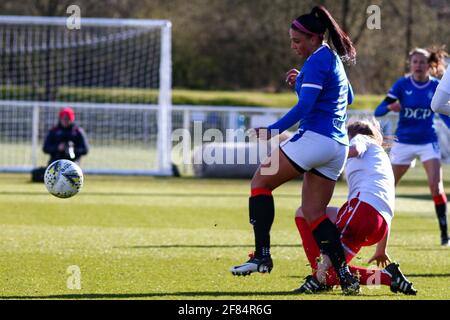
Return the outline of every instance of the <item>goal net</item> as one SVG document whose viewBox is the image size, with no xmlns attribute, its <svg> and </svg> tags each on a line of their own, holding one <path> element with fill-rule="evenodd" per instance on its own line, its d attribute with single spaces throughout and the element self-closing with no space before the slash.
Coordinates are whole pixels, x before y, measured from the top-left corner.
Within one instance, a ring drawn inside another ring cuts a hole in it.
<svg viewBox="0 0 450 320">
<path fill-rule="evenodd" d="M 171 109 L 171 25 L 169 21 L 161 20 L 113 19 L 82 18 L 80 28 L 70 30 L 66 25 L 66 18 L 0 16 L 0 149 L 0 172 L 26 172 L 35 167 L 46 165 L 49 158 L 41 149 L 48 130 L 56 124 L 59 110 L 64 107 L 72 107 L 76 115 L 75 122 L 85 130 L 90 146 L 90 153 L 81 159 L 81 166 L 86 173 L 168 175 L 172 173 L 170 157 Z"/>
</svg>

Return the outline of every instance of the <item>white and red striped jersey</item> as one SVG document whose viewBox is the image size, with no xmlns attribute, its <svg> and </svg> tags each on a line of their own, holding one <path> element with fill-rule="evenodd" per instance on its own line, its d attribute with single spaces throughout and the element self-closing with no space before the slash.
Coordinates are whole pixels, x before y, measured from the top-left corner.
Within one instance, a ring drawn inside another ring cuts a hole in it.
<svg viewBox="0 0 450 320">
<path fill-rule="evenodd" d="M 350 142 L 350 146 L 355 146 L 359 152 L 359 156 L 348 159 L 345 170 L 346 177 L 349 188 L 348 200 L 358 197 L 362 201 L 366 202 L 376 209 L 383 217 L 390 227 L 395 207 L 395 181 L 393 172 L 389 157 L 382 147 L 376 143 L 373 139 L 368 136 L 357 134 Z"/>
</svg>

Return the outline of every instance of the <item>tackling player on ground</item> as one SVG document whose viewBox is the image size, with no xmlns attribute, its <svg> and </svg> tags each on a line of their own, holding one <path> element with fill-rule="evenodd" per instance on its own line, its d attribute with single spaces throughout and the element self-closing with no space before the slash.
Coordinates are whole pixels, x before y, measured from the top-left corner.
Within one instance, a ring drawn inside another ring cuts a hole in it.
<svg viewBox="0 0 450 320">
<path fill-rule="evenodd" d="M 347 264 L 353 259 L 363 246 L 369 246 L 377 244 L 375 254 L 369 261 L 376 261 L 378 265 L 386 266 L 382 271 L 378 270 L 349 266 L 352 274 L 359 274 L 360 283 L 366 285 L 389 285 L 392 291 L 415 295 L 417 291 L 413 287 L 400 271 L 398 264 L 394 263 L 386 264 L 391 261 L 386 251 L 391 221 L 394 214 L 395 196 L 395 190 L 394 177 L 388 156 L 382 147 L 383 139 L 376 121 L 357 120 L 349 122 L 348 131 L 350 142 L 349 158 L 346 164 L 345 172 L 349 189 L 347 202 L 340 208 L 328 207 L 327 214 L 330 220 L 335 223 L 340 233 L 340 238 L 345 251 Z M 303 217 L 302 209 L 298 208 L 295 220 L 302 240 L 304 250 L 313 270 L 313 275 L 308 276 L 304 284 L 294 291 L 294 293 L 316 293 L 328 290 L 339 283 L 328 256 L 321 254 L 312 234 L 310 226 Z M 373 280 L 378 277 L 379 284 Z M 380 272 L 376 276 L 375 272 Z"/>
<path fill-rule="evenodd" d="M 440 81 L 432 76 L 438 76 L 443 72 L 445 63 L 444 59 L 447 54 L 442 50 L 431 51 L 424 49 L 415 49 L 410 53 L 409 60 L 411 74 L 401 78 L 393 85 L 386 98 L 375 110 L 375 116 L 380 117 L 391 111 L 399 112 L 399 118 L 395 141 L 390 152 L 390 155 L 396 186 L 409 168 L 414 165 L 416 157 L 420 157 L 426 172 L 430 189 L 439 223 L 441 235 L 441 243 L 444 247 L 449 245 L 449 240 L 447 222 L 447 198 L 444 190 L 441 165 L 440 161 L 441 157 L 436 131 L 434 125 L 434 113 L 431 107 L 431 101 Z M 440 115 L 445 124 L 450 128 L 450 116 Z"/>
</svg>

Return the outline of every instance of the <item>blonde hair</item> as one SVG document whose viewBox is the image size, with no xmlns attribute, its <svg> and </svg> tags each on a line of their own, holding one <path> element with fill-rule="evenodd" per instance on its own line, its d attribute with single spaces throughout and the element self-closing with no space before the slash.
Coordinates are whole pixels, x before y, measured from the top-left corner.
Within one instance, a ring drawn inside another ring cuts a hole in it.
<svg viewBox="0 0 450 320">
<path fill-rule="evenodd" d="M 381 132 L 381 127 L 379 123 L 376 119 L 372 117 L 362 118 L 352 117 L 348 122 L 347 128 L 348 134 L 350 139 L 354 137 L 358 134 L 365 135 L 371 137 L 375 142 L 381 146 L 383 146 L 383 136 Z"/>
<path fill-rule="evenodd" d="M 412 57 L 417 54 L 423 55 L 427 60 L 430 66 L 430 73 L 433 77 L 440 78 L 442 77 L 446 70 L 447 62 L 446 64 L 446 59 L 449 55 L 446 50 L 445 46 L 438 47 L 434 46 L 428 49 L 420 48 L 416 48 L 409 52 L 409 63 Z"/>
</svg>

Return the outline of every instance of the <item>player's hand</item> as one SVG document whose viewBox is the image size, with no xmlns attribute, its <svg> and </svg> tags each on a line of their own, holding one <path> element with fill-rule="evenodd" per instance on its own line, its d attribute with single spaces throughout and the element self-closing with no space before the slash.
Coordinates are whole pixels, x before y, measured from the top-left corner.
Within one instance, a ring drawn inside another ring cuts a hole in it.
<svg viewBox="0 0 450 320">
<path fill-rule="evenodd" d="M 271 137 L 270 133 L 267 128 L 263 127 L 258 127 L 260 128 L 253 128 L 248 131 L 250 138 L 257 138 L 265 140 L 269 140 Z"/>
<path fill-rule="evenodd" d="M 58 151 L 60 152 L 64 152 L 65 150 L 65 143 L 61 142 L 58 146 Z"/>
<path fill-rule="evenodd" d="M 368 263 L 370 263 L 374 261 L 376 261 L 378 267 L 386 268 L 385 267 L 391 262 L 390 258 L 386 252 L 380 252 L 382 253 L 375 252 L 375 254 L 369 259 Z"/>
<path fill-rule="evenodd" d="M 400 112 L 401 108 L 401 104 L 399 102 L 395 102 L 395 103 L 390 104 L 388 107 L 389 110 L 395 112 Z"/>
<path fill-rule="evenodd" d="M 286 82 L 289 86 L 293 87 L 295 84 L 296 79 L 299 73 L 300 73 L 299 70 L 295 69 L 290 69 L 286 74 Z"/>
</svg>

